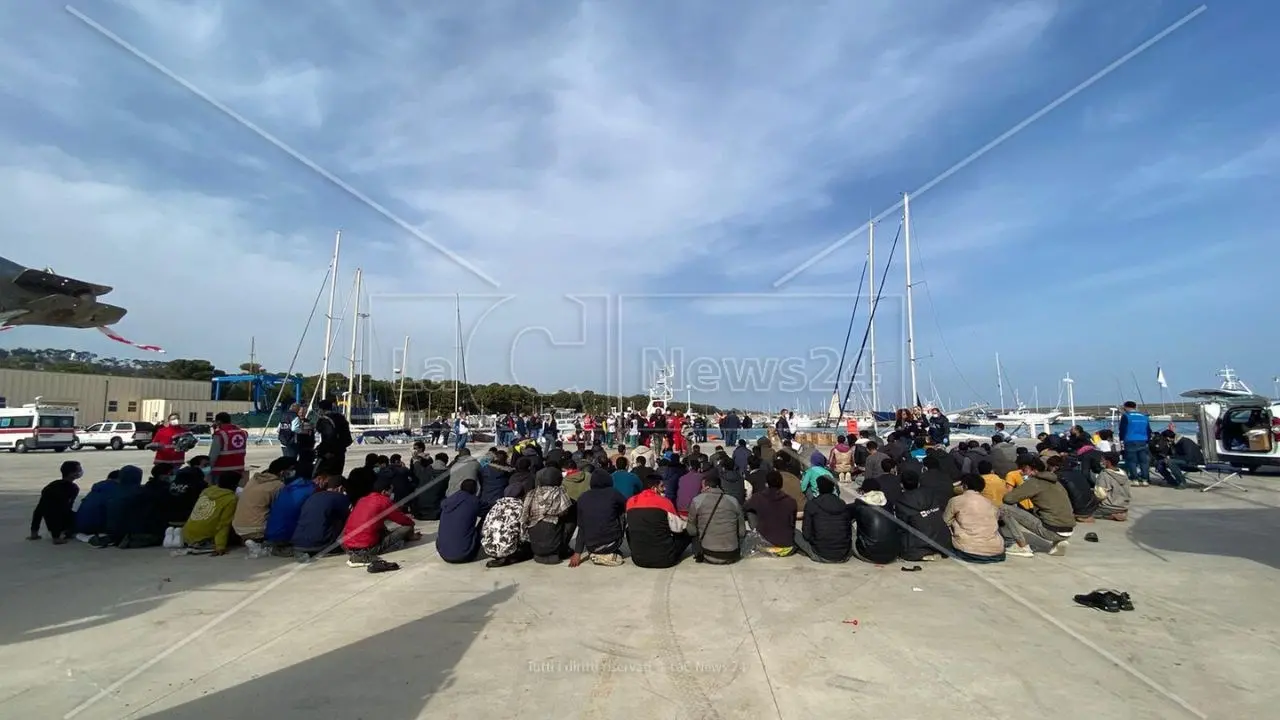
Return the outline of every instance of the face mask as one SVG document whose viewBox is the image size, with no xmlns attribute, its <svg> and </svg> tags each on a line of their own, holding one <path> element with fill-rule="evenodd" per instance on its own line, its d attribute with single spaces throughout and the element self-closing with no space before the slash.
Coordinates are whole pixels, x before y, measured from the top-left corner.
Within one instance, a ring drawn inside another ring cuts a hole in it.
<svg viewBox="0 0 1280 720">
<path fill-rule="evenodd" d="M 211 474 L 211 466 L 206 466 L 202 468 L 201 469 L 203 475 L 207 477 Z"/>
<path fill-rule="evenodd" d="M 172 426 L 180 426 L 180 422 L 177 418 L 169 420 L 169 425 Z"/>
</svg>

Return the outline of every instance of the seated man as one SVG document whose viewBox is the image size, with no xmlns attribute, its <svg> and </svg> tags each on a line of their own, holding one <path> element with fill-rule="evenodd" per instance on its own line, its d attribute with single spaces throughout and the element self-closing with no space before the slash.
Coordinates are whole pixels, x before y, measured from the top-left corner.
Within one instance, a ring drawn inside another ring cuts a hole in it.
<svg viewBox="0 0 1280 720">
<path fill-rule="evenodd" d="M 425 454 L 415 456 L 410 466 L 418 488 L 417 494 L 411 504 L 413 516 L 417 519 L 426 521 L 439 519 L 441 506 L 447 491 L 448 464 L 449 460 L 448 455 L 442 452 L 433 457 Z"/>
<path fill-rule="evenodd" d="M 644 568 L 669 568 L 677 565 L 693 539 L 685 532 L 686 523 L 676 512 L 674 503 L 664 495 L 664 480 L 662 474 L 655 472 L 641 477 L 647 488 L 628 500 L 626 506 L 626 533 L 632 561 L 636 566 Z"/>
<path fill-rule="evenodd" d="M 812 561 L 827 563 L 841 563 L 847 561 L 852 550 L 853 524 L 852 507 L 841 499 L 836 483 L 829 477 L 818 477 L 817 482 L 817 496 L 807 501 L 804 511 L 802 530 L 795 540 L 796 547 Z"/>
<path fill-rule="evenodd" d="M 991 461 L 982 460 L 977 463 L 977 474 L 984 480 L 984 488 L 979 492 L 994 505 L 998 507 L 1003 504 L 1003 497 L 1007 490 L 1006 480 L 995 472 Z"/>
<path fill-rule="evenodd" d="M 949 529 L 956 557 L 967 562 L 978 563 L 1003 562 L 1006 554 L 1003 540 L 999 532 L 999 510 L 984 494 L 988 486 L 987 480 L 976 474 L 966 474 L 959 477 L 963 492 L 949 501 L 942 516 L 943 521 Z M 979 461 L 979 466 L 991 467 L 987 461 Z"/>
<path fill-rule="evenodd" d="M 1049 555 L 1063 556 L 1076 523 L 1070 500 L 1057 475 L 1049 471 L 1040 459 L 1029 453 L 1018 457 L 1018 470 L 1024 482 L 1007 492 L 1003 500 L 1008 518 L 1021 529 L 1050 546 Z M 1016 504 L 1025 500 L 1032 501 L 1033 509 L 1029 511 Z"/>
<path fill-rule="evenodd" d="M 622 565 L 621 547 L 624 536 L 624 521 L 626 513 L 626 499 L 614 486 L 614 477 L 599 469 L 589 474 L 590 488 L 577 499 L 577 531 L 573 554 L 569 560 L 569 567 L 578 567 L 583 559 L 588 559 L 595 565 L 614 567 Z M 618 459 L 622 464 L 626 459 Z"/>
<path fill-rule="evenodd" d="M 525 522 L 534 561 L 543 564 L 557 564 L 573 555 L 570 545 L 576 528 L 576 507 L 563 486 L 563 477 L 560 470 L 553 463 L 535 475 L 537 486 L 525 499 Z M 568 458 L 564 458 L 565 463 L 573 462 Z"/>
<path fill-rule="evenodd" d="M 186 546 L 197 552 L 208 552 L 216 556 L 226 555 L 238 498 L 236 491 L 241 479 L 241 473 L 234 471 L 227 471 L 216 475 L 216 485 L 206 488 L 198 498 L 188 519 L 182 529 L 182 539 Z"/>
<path fill-rule="evenodd" d="M 1131 499 L 1130 480 L 1127 474 L 1119 468 L 1120 454 L 1113 451 L 1102 454 L 1102 471 L 1097 475 L 1095 491 L 1099 497 L 1099 503 L 1095 513 L 1095 517 L 1116 521 L 1126 521 Z"/>
<path fill-rule="evenodd" d="M 628 469 L 629 464 L 626 456 L 618 456 L 613 461 L 614 469 L 611 476 L 613 486 L 626 500 L 644 490 L 639 475 Z M 640 467 L 644 467 L 643 463 Z"/>
<path fill-rule="evenodd" d="M 462 481 L 458 491 L 445 498 L 437 531 L 436 548 L 438 555 L 447 563 L 455 564 L 470 563 L 478 558 L 481 548 L 481 501 L 477 482 L 470 477 Z"/>
<path fill-rule="evenodd" d="M 529 544 L 524 521 L 524 496 L 527 492 L 524 480 L 513 475 L 501 499 L 495 502 L 485 516 L 481 526 L 481 549 L 490 559 L 486 564 L 487 568 L 503 567 L 533 556 Z"/>
<path fill-rule="evenodd" d="M 40 540 L 39 527 L 43 521 L 49 531 L 53 544 L 65 544 L 75 534 L 75 521 L 76 517 L 73 507 L 80 490 L 76 481 L 84 475 L 80 462 L 74 461 L 64 461 L 60 467 L 60 478 L 51 482 L 43 488 L 32 516 L 29 540 Z"/>
<path fill-rule="evenodd" d="M 904 470 L 900 476 L 903 492 L 893 508 L 895 515 L 903 523 L 900 556 L 907 561 L 929 561 L 942 559 L 943 555 L 951 551 L 951 533 L 942 513 L 952 496 L 951 485 L 937 468 L 927 469 L 925 474 L 936 473 L 943 484 L 926 487 L 921 476 L 912 470 Z M 935 459 L 928 456 L 926 461 Z"/>
<path fill-rule="evenodd" d="M 1185 436 L 1178 438 L 1176 433 L 1172 430 L 1167 429 L 1161 432 L 1161 436 L 1166 440 L 1171 450 L 1170 454 L 1160 459 L 1156 465 L 1157 470 L 1169 487 L 1178 488 L 1184 487 L 1186 483 L 1185 470 L 1203 467 L 1205 461 L 1203 453 L 1197 443 L 1189 437 Z"/>
<path fill-rule="evenodd" d="M 774 457 L 774 470 L 780 474 L 783 484 L 781 488 L 795 503 L 797 508 L 801 508 L 808 498 L 803 491 L 800 477 L 801 469 L 794 453 L 780 452 Z"/>
<path fill-rule="evenodd" d="M 91 542 L 97 535 L 106 533 L 106 515 L 108 500 L 121 488 L 118 480 L 119 470 L 110 471 L 105 479 L 92 485 L 88 494 L 85 495 L 75 513 L 75 529 L 78 541 Z"/>
<path fill-rule="evenodd" d="M 290 542 L 296 555 L 301 554 L 311 557 L 323 553 L 330 554 L 342 551 L 341 540 L 343 530 L 351 511 L 351 502 L 343 490 L 344 480 L 340 475 L 318 475 L 317 480 L 318 489 L 306 498 L 301 507 Z"/>
<path fill-rule="evenodd" d="M 264 542 L 269 513 L 273 502 L 284 486 L 285 482 L 292 481 L 297 462 L 294 458 L 278 457 L 269 464 L 267 470 L 254 474 L 241 491 L 232 528 L 244 541 L 251 554 L 255 554 Z"/>
<path fill-rule="evenodd" d="M 108 498 L 105 544 L 124 548 L 161 546 L 164 534 L 152 532 L 156 514 L 153 509 L 152 496 L 143 491 L 141 468 L 128 464 L 119 470 L 120 488 Z"/>
<path fill-rule="evenodd" d="M 709 463 L 704 463 L 695 457 L 691 456 L 686 459 L 687 472 L 681 475 L 678 481 L 675 505 L 677 510 L 682 516 L 686 516 L 693 499 L 702 492 L 704 478 L 712 474 L 712 469 Z"/>
<path fill-rule="evenodd" d="M 746 524 L 743 510 L 737 499 L 723 491 L 719 477 L 713 473 L 706 473 L 702 480 L 702 492 L 693 499 L 689 507 L 686 530 L 693 540 L 696 561 L 714 564 L 731 564 L 741 559 L 741 540 L 746 536 Z"/>
<path fill-rule="evenodd" d="M 282 470 L 281 480 L 287 483 L 280 490 L 272 502 L 267 518 L 265 541 L 274 548 L 278 548 L 277 554 L 282 554 L 287 550 L 291 556 L 294 550 L 290 547 L 305 503 L 317 490 L 317 480 L 322 487 L 327 482 L 327 475 L 314 480 L 294 475 L 295 469 Z"/>
<path fill-rule="evenodd" d="M 414 529 L 414 520 L 395 507 L 390 496 L 391 490 L 389 479 L 383 478 L 374 482 L 371 492 L 357 500 L 345 524 L 343 535 L 343 547 L 349 554 L 347 565 L 354 568 L 370 566 L 381 555 L 401 549 L 405 544 L 421 537 Z M 388 529 L 387 525 L 395 525 L 394 529 Z"/>
<path fill-rule="evenodd" d="M 748 525 L 759 534 L 767 545 L 762 551 L 777 557 L 784 557 L 792 554 L 795 550 L 796 522 L 798 509 L 795 499 L 784 491 L 784 477 L 782 472 L 773 469 L 767 476 L 765 488 L 760 492 L 752 495 L 744 508 Z M 785 456 L 779 455 L 776 460 L 780 460 Z"/>
<path fill-rule="evenodd" d="M 880 482 L 886 477 L 864 479 L 862 486 L 862 494 L 853 502 L 853 515 L 856 533 L 853 551 L 854 556 L 866 562 L 882 565 L 895 562 L 901 550 L 902 531 L 893 515 L 893 507 L 880 487 Z"/>
</svg>

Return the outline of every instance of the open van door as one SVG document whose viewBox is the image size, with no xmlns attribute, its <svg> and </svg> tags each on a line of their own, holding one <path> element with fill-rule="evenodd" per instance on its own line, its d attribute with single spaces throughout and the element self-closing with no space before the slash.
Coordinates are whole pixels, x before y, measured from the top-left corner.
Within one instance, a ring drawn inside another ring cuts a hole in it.
<svg viewBox="0 0 1280 720">
<path fill-rule="evenodd" d="M 1256 412 L 1263 420 L 1264 427 L 1271 425 L 1271 399 L 1249 392 L 1218 389 L 1200 389 L 1183 392 L 1180 396 L 1197 401 L 1198 440 L 1207 463 L 1223 462 L 1222 454 L 1232 455 L 1233 465 L 1242 455 L 1250 453 L 1242 448 L 1230 448 L 1224 445 L 1223 422 L 1235 415 Z M 1270 454 L 1272 445 L 1262 454 Z"/>
</svg>

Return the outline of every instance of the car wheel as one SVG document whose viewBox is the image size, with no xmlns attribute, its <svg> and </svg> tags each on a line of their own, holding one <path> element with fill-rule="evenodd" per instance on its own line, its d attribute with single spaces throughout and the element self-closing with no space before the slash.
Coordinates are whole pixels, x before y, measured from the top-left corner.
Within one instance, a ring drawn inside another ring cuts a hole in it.
<svg viewBox="0 0 1280 720">
<path fill-rule="evenodd" d="M 14 451 L 18 453 L 27 453 L 28 449 L 24 441 L 20 440 L 15 442 Z"/>
<path fill-rule="evenodd" d="M 78 438 L 73 440 L 70 446 L 70 449 L 78 451 L 83 448 Z"/>
<path fill-rule="evenodd" d="M 124 446 L 122 440 L 119 438 L 111 438 L 110 445 L 111 449 L 117 451 L 122 450 Z"/>
<path fill-rule="evenodd" d="M 58 447 L 53 450 L 57 453 L 61 453 L 63 452 L 68 448 L 64 446 L 65 447 Z"/>
</svg>

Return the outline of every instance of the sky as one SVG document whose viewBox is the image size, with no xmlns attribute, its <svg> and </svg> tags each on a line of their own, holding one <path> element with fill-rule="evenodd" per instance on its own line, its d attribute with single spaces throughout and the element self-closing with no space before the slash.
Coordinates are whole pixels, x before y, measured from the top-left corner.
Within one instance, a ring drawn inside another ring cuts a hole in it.
<svg viewBox="0 0 1280 720">
<path fill-rule="evenodd" d="M 1280 161 L 1280 88 L 1271 77 L 1280 7 L 1259 1 L 928 0 L 907 10 L 892 0 L 823 3 L 501 2 L 75 0 L 13 4 L 0 20 L 0 207 L 6 220 L 4 257 L 115 288 L 104 300 L 129 308 L 119 333 L 230 369 L 254 356 L 269 369 L 317 372 L 323 358 L 328 266 L 340 230 L 332 367 L 346 371 L 351 354 L 355 268 L 362 268 L 362 371 L 388 378 L 399 365 L 406 335 L 412 376 L 640 393 L 658 364 L 672 364 L 680 396 L 727 406 L 824 408 L 839 377 L 843 394 L 867 329 L 866 220 L 876 216 L 876 372 L 882 409 L 910 396 L 901 193 L 910 192 L 912 296 L 918 395 L 954 407 L 997 400 L 998 353 L 1007 403 L 1063 403 L 1060 380 L 1070 372 L 1080 404 L 1160 398 L 1155 368 L 1163 367 L 1171 392 L 1217 384 L 1214 372 L 1228 363 L 1257 390 L 1271 392 L 1280 346 L 1272 314 Z M 146 355 L 91 331 L 22 327 L 0 334 L 3 347 L 66 347 L 126 357 Z M 870 378 L 864 352 L 855 403 Z"/>
</svg>

